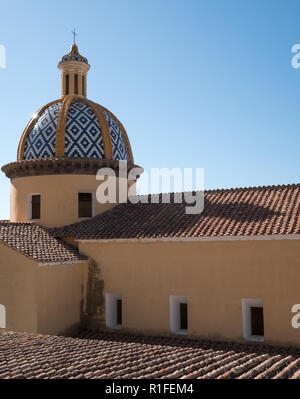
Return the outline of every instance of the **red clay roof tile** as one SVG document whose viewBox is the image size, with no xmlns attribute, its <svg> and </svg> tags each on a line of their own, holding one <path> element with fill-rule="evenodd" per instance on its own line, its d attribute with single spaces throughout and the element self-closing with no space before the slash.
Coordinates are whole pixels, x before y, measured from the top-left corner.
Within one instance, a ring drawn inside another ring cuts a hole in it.
<svg viewBox="0 0 300 399">
<path fill-rule="evenodd" d="M 31 378 L 93 379 L 98 378 L 178 378 L 185 379 L 189 378 L 212 379 L 260 379 L 299 378 L 300 372 L 300 350 L 295 348 L 278 348 L 256 343 L 242 343 L 218 342 L 172 337 L 134 336 L 117 333 L 82 331 L 77 338 L 73 338 L 21 333 L 6 333 L 0 334 L 0 379 Z"/>
<path fill-rule="evenodd" d="M 174 194 L 171 194 L 171 204 L 162 203 L 162 194 L 159 195 L 160 203 L 141 203 L 134 204 L 130 202 L 118 205 L 113 208 L 86 221 L 50 230 L 56 237 L 73 236 L 78 239 L 125 239 L 192 237 L 252 236 L 296 234 L 300 234 L 300 184 L 295 185 L 275 186 L 204 191 L 204 211 L 199 214 L 191 215 L 185 213 L 186 203 L 179 204 L 174 202 Z"/>
<path fill-rule="evenodd" d="M 84 260 L 86 258 L 78 253 L 77 249 L 50 235 L 48 231 L 40 226 L 30 223 L 12 223 L 4 221 L 6 222 L 0 222 L 0 242 L 41 263 L 61 263 Z"/>
</svg>

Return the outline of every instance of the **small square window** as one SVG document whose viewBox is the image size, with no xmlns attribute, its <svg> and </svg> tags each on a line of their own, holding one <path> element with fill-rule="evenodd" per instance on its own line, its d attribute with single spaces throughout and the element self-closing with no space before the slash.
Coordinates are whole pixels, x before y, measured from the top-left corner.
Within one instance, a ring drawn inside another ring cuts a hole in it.
<svg viewBox="0 0 300 399">
<path fill-rule="evenodd" d="M 242 307 L 243 329 L 243 335 L 244 339 L 249 341 L 264 342 L 264 320 L 263 303 L 262 299 L 242 299 Z"/>
<path fill-rule="evenodd" d="M 111 329 L 121 329 L 122 325 L 122 294 L 108 293 L 107 292 L 105 297 L 106 319 L 106 326 Z"/>
<path fill-rule="evenodd" d="M 78 215 L 80 218 L 91 217 L 93 216 L 93 197 L 92 193 L 78 193 Z"/>
<path fill-rule="evenodd" d="M 37 194 L 31 196 L 30 207 L 30 212 L 29 219 L 35 220 L 40 219 L 41 213 L 41 196 Z"/>
<path fill-rule="evenodd" d="M 188 310 L 187 297 L 183 296 L 178 296 L 170 295 L 170 328 L 171 332 L 175 334 L 186 335 L 188 328 Z"/>
<path fill-rule="evenodd" d="M 263 312 L 263 307 L 250 307 L 251 317 L 251 331 L 252 335 L 257 336 L 263 336 L 264 334 Z"/>
</svg>

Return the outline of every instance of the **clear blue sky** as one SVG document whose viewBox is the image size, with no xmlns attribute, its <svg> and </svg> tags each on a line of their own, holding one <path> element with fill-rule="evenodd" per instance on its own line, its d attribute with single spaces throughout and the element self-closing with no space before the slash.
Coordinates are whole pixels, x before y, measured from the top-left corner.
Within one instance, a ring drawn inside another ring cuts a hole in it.
<svg viewBox="0 0 300 399">
<path fill-rule="evenodd" d="M 0 132 L 1 136 L 0 157 L 2 165 L 15 160 L 18 142 L 24 128 L 31 116 L 39 107 L 60 96 L 60 77 L 57 63 L 69 49 L 72 39 L 71 29 L 75 26 L 79 34 L 77 41 L 81 53 L 88 58 L 91 68 L 88 78 L 88 97 L 111 109 L 126 126 L 131 142 L 136 163 L 147 169 L 151 167 L 205 167 L 205 188 L 216 188 L 295 183 L 300 181 L 299 149 L 300 145 L 300 69 L 291 68 L 291 47 L 300 41 L 300 1 L 282 0 L 105 0 L 54 0 L 47 2 L 39 0 L 12 0 L 1 4 L 0 23 L 0 43 L 7 48 L 7 69 L 0 69 Z M 9 218 L 9 181 L 3 174 L 0 178 L 0 218 Z"/>
</svg>

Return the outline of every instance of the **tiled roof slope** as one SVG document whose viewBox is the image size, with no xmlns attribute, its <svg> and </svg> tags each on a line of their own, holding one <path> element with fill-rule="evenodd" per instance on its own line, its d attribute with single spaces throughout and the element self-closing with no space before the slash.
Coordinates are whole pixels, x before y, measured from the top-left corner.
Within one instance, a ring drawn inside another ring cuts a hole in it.
<svg viewBox="0 0 300 399">
<path fill-rule="evenodd" d="M 270 235 L 300 234 L 300 184 L 295 185 L 275 186 L 204 191 L 204 211 L 200 214 L 191 215 L 185 213 L 185 203 L 180 204 L 172 202 L 168 204 L 161 203 L 161 194 L 159 203 L 140 203 L 136 204 L 128 203 L 119 205 L 106 212 L 86 221 L 53 230 L 53 234 L 59 237 L 71 235 L 81 239 L 107 239 L 183 237 L 256 236 Z"/>
<path fill-rule="evenodd" d="M 61 379 L 132 378 L 193 379 L 280 379 L 287 378 L 300 379 L 300 351 L 296 349 L 270 347 L 265 345 L 257 344 L 243 344 L 194 340 L 189 340 L 181 338 L 137 337 L 106 333 L 85 333 L 80 336 L 88 339 L 71 338 L 21 333 L 5 333 L 0 335 L 0 379 L 22 378 Z"/>
<path fill-rule="evenodd" d="M 5 221 L 0 222 L 0 241 L 6 245 L 39 262 L 40 263 L 60 263 L 84 260 L 85 258 L 78 253 L 77 249 L 65 243 L 49 234 L 49 232 L 40 226 L 30 223 L 10 223 Z"/>
</svg>

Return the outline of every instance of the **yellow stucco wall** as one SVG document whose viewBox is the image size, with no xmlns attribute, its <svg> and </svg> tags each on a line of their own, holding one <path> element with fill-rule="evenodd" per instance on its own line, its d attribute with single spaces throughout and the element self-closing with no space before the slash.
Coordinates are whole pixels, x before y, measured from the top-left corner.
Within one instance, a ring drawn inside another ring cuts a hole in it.
<svg viewBox="0 0 300 399">
<path fill-rule="evenodd" d="M 123 303 L 123 328 L 132 331 L 154 334 L 170 334 L 169 311 L 169 295 L 187 296 L 189 326 L 187 335 L 214 339 L 243 340 L 242 325 L 242 298 L 263 299 L 264 309 L 265 343 L 300 345 L 300 330 L 291 327 L 291 306 L 300 302 L 300 242 L 288 240 L 275 241 L 171 242 L 137 243 L 80 243 L 79 247 L 81 251 L 95 259 L 101 268 L 101 277 L 104 281 L 104 293 L 122 293 Z"/>
<path fill-rule="evenodd" d="M 9 331 L 36 332 L 38 323 L 37 318 L 36 285 L 36 263 L 32 260 L 24 256 L 18 252 L 0 243 L 0 304 L 4 305 L 6 310 L 6 329 Z"/>
<path fill-rule="evenodd" d="M 37 272 L 37 282 L 38 280 L 37 295 L 38 323 L 38 332 L 45 334 L 65 334 L 72 333 L 78 326 L 80 322 L 81 310 L 84 310 L 84 301 L 87 277 L 87 264 L 66 264 L 68 265 L 46 266 L 39 266 Z"/>
<path fill-rule="evenodd" d="M 0 243 L 0 304 L 4 305 L 6 310 L 6 330 L 11 331 L 29 332 L 51 334 L 62 334 L 70 332 L 76 328 L 80 322 L 81 310 L 81 306 L 84 306 L 83 300 L 86 294 L 85 292 L 87 276 L 87 262 L 79 264 L 70 264 L 53 266 L 41 266 L 36 262 L 4 244 Z"/>
<path fill-rule="evenodd" d="M 10 218 L 11 222 L 28 222 L 28 207 L 29 195 L 36 194 L 41 194 L 41 219 L 35 222 L 47 227 L 55 227 L 69 224 L 84 220 L 78 217 L 78 192 L 83 191 L 94 192 L 95 215 L 111 208 L 115 204 L 100 204 L 96 199 L 96 191 L 102 181 L 96 180 L 96 175 L 46 175 L 44 176 L 22 177 L 13 179 L 11 183 L 10 206 Z M 130 186 L 135 182 L 129 181 Z M 118 182 L 116 187 L 118 188 Z"/>
</svg>

